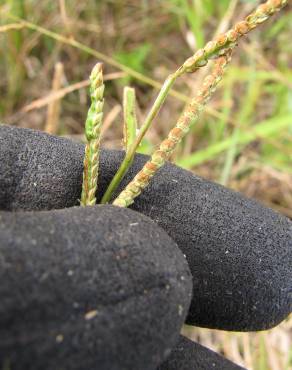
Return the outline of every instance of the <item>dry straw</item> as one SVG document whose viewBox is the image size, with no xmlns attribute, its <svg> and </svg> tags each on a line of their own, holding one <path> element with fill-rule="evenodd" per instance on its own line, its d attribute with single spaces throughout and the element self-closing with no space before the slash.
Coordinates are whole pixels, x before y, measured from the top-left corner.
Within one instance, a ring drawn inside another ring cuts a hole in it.
<svg viewBox="0 0 292 370">
<path fill-rule="evenodd" d="M 45 132 L 55 135 L 58 134 L 60 109 L 61 101 L 59 100 L 51 100 L 48 105 L 47 115 L 47 119 L 45 127 Z M 57 93 L 61 88 L 62 84 L 62 81 L 64 73 L 64 68 L 63 63 L 59 62 L 55 64 L 53 81 L 52 84 L 52 89 L 51 94 Z"/>
</svg>

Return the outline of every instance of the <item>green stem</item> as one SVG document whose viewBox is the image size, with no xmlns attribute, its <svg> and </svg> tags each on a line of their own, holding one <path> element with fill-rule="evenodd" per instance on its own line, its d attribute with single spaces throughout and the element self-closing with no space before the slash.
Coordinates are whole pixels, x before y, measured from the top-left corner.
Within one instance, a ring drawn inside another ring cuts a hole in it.
<svg viewBox="0 0 292 370">
<path fill-rule="evenodd" d="M 168 94 L 176 79 L 180 76 L 181 72 L 181 67 L 177 71 L 169 76 L 164 83 L 156 99 L 145 120 L 135 140 L 128 150 L 118 170 L 113 178 L 101 200 L 101 204 L 106 204 L 110 201 L 114 192 L 117 188 L 125 175 L 132 162 L 137 149 L 150 126 L 154 119 L 158 113 Z"/>
<path fill-rule="evenodd" d="M 172 74 L 167 78 L 162 87 L 152 107 L 147 115 L 145 120 L 142 126 L 136 139 L 131 148 L 131 151 L 135 154 L 136 149 L 137 149 L 146 133 L 150 127 L 153 121 L 159 112 L 171 88 L 175 82 L 178 77 L 182 74 L 182 71 L 180 67 L 176 72 Z"/>
<path fill-rule="evenodd" d="M 128 86 L 124 88 L 123 100 L 124 116 L 124 143 L 125 151 L 127 152 L 134 141 L 136 137 L 137 129 L 136 105 L 136 100 L 135 89 L 128 87 Z"/>
<path fill-rule="evenodd" d="M 5 61 L 6 59 L 8 84 L 7 88 L 8 92 L 8 105 L 8 115 L 12 112 L 15 104 L 19 97 L 21 91 L 22 85 L 25 75 L 25 69 L 22 61 L 20 56 L 21 54 L 21 49 L 23 42 L 22 33 L 20 29 L 16 29 L 8 35 L 8 40 L 7 44 L 1 45 L 1 49 L 6 50 L 6 52 L 2 54 Z M 6 2 L 9 6 L 11 13 L 17 16 L 25 17 L 25 10 L 24 6 L 23 1 L 19 0 L 10 0 Z"/>
</svg>

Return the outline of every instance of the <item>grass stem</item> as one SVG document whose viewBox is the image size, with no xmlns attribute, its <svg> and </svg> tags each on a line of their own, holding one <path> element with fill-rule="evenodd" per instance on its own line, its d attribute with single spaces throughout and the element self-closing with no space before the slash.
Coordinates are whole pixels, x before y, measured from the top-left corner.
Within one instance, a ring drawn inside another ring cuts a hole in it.
<svg viewBox="0 0 292 370">
<path fill-rule="evenodd" d="M 136 137 L 137 132 L 137 128 L 136 105 L 136 98 L 135 89 L 127 86 L 124 89 L 123 99 L 124 117 L 124 144 L 125 150 L 127 153 L 129 149 L 134 141 Z"/>
</svg>

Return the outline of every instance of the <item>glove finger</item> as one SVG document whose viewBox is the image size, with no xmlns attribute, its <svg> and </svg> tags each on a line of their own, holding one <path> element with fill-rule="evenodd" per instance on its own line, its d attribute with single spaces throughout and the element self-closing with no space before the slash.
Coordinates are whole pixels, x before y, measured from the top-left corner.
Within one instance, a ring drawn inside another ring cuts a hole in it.
<svg viewBox="0 0 292 370">
<path fill-rule="evenodd" d="M 174 165 L 168 164 L 162 168 L 142 194 L 137 198 L 132 208 L 150 217 L 172 237 L 186 256 L 193 276 L 194 294 L 187 320 L 189 324 L 226 330 L 249 331 L 266 329 L 275 326 L 291 312 L 292 300 L 291 290 L 292 272 L 292 224 L 288 219 L 235 192 L 214 183 L 202 179 Z M 0 177 L 1 187 L 0 204 L 7 209 L 31 209 L 60 208 L 76 204 L 81 191 L 84 146 L 67 140 L 50 136 L 30 130 L 2 127 L 0 136 L 2 157 Z M 123 158 L 123 153 L 116 151 L 101 151 L 99 196 L 104 192 Z M 147 157 L 138 154 L 120 189 L 129 182 L 146 161 Z M 9 173 L 11 166 L 15 170 Z"/>
<path fill-rule="evenodd" d="M 88 369 L 108 370 L 155 369 L 165 358 L 177 340 L 186 315 L 191 297 L 191 277 L 187 263 L 181 252 L 167 234 L 148 218 L 133 211 L 109 206 L 77 207 L 64 210 L 35 212 L 0 212 L 0 332 L 0 369 L 8 367 L 16 370 L 51 369 L 77 370 Z"/>
<path fill-rule="evenodd" d="M 193 298 L 187 320 L 188 324 L 225 330 L 244 331 L 266 330 L 278 324 L 292 312 L 292 222 L 287 218 L 238 193 L 217 184 L 198 177 L 170 163 L 163 167 L 145 190 L 137 199 L 131 208 L 150 217 L 169 234 L 186 256 L 193 278 Z M 105 153 L 101 170 L 105 177 L 107 168 L 114 169 L 113 163 L 119 162 L 118 155 Z M 146 158 L 138 155 L 132 169 L 122 186 L 141 168 Z M 106 186 L 99 190 L 104 191 Z"/>
<path fill-rule="evenodd" d="M 178 343 L 172 351 L 170 355 L 167 359 L 157 370 L 208 370 L 212 369 L 217 370 L 245 370 L 242 367 L 237 365 L 216 353 L 199 344 L 192 341 L 186 338 L 187 337 L 180 336 Z"/>
</svg>

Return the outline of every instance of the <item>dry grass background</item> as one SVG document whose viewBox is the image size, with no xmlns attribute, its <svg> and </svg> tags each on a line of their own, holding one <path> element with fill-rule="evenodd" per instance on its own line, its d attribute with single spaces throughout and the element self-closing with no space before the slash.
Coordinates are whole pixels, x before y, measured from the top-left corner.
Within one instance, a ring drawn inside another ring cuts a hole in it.
<svg viewBox="0 0 292 370">
<path fill-rule="evenodd" d="M 141 0 L 57 1 L 41 0 L 0 0 L 0 95 L 0 121 L 18 126 L 34 128 L 82 140 L 84 123 L 89 103 L 87 89 L 90 70 L 99 58 L 105 60 L 106 86 L 105 118 L 103 128 L 103 146 L 117 148 L 122 147 L 122 90 L 126 83 L 136 87 L 138 102 L 138 117 L 141 122 L 157 92 L 157 86 L 183 61 L 218 32 L 222 32 L 253 9 L 260 2 L 256 0 Z M 216 95 L 192 132 L 182 143 L 172 160 L 206 178 L 214 180 L 256 199 L 292 218 L 292 149 L 292 74 L 291 70 L 292 58 L 292 7 L 290 3 L 285 10 L 248 36 L 241 40 L 232 63 Z M 189 327 L 184 329 L 187 335 L 220 352 L 236 362 L 255 370 L 275 370 L 292 369 L 292 323 L 291 319 L 271 331 L 259 333 L 229 333 Z M 141 145 L 140 152 L 149 153 L 167 133 L 186 102 L 196 91 L 206 73 L 205 68 L 194 76 L 190 75 L 184 76 L 175 86 L 175 91 L 169 98 L 154 125 Z M 9 17 L 8 12 L 31 22 L 30 27 Z M 38 29 L 35 24 L 55 33 L 45 36 L 45 30 Z"/>
</svg>

